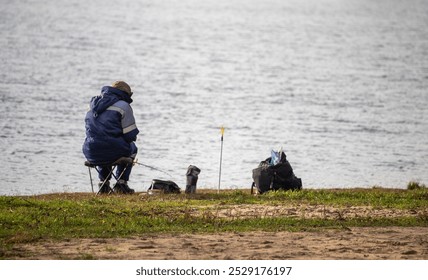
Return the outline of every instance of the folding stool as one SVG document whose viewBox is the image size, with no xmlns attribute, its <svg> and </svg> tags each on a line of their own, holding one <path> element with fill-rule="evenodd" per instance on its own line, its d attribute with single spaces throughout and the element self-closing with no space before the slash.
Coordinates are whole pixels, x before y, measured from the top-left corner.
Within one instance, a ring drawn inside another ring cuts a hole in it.
<svg viewBox="0 0 428 280">
<path fill-rule="evenodd" d="M 96 165 L 88 161 L 84 161 L 84 165 L 88 167 L 90 180 L 92 191 L 94 194 L 94 190 L 92 177 L 91 172 L 91 168 L 93 168 L 98 172 L 96 173 L 100 174 L 100 170 L 99 167 L 111 167 L 109 174 L 102 183 L 99 187 L 97 194 L 98 195 L 103 187 L 112 175 L 117 181 L 123 175 L 126 170 L 128 166 L 133 164 L 133 158 L 127 157 L 122 157 L 117 160 L 111 163 L 102 164 L 100 165 Z M 127 165 L 119 176 L 114 175 L 114 171 L 118 165 Z M 108 194 L 109 194 L 113 193 L 113 189 L 109 186 L 109 190 Z"/>
</svg>

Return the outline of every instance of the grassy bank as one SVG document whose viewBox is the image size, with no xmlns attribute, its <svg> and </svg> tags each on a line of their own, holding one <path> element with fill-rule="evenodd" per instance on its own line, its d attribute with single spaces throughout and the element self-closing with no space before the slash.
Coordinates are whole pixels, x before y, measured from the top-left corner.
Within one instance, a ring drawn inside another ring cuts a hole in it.
<svg viewBox="0 0 428 280">
<path fill-rule="evenodd" d="M 0 244 L 3 251 L 18 243 L 32 242 L 42 239 L 50 239 L 57 240 L 75 238 L 103 238 L 162 233 L 198 233 L 231 231 L 238 232 L 259 230 L 274 231 L 321 230 L 327 228 L 339 228 L 375 226 L 428 226 L 428 192 L 427 188 L 411 190 L 374 189 L 309 190 L 282 192 L 274 192 L 254 197 L 247 191 L 224 191 L 218 194 L 214 191 L 202 191 L 194 195 L 161 195 L 151 196 L 140 194 L 129 196 L 120 195 L 98 196 L 86 193 L 74 194 L 69 193 L 19 197 L 0 196 Z M 315 206 L 332 207 L 338 211 L 337 218 L 290 216 L 283 212 L 270 216 L 256 210 L 251 217 L 241 217 L 236 210 L 244 206 L 249 209 L 269 206 L 290 209 Z M 391 209 L 410 212 L 414 211 L 418 215 L 384 216 L 358 216 L 345 218 L 339 212 L 350 207 L 357 207 L 375 209 Z M 225 216 L 219 214 L 220 210 L 229 214 Z"/>
</svg>

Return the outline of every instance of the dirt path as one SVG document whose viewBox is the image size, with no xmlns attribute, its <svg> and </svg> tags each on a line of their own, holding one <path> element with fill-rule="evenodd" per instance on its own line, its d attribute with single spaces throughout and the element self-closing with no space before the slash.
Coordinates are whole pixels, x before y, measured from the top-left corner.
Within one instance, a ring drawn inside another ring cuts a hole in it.
<svg viewBox="0 0 428 280">
<path fill-rule="evenodd" d="M 35 259 L 80 259 L 84 258 L 107 259 L 212 259 L 220 260 L 227 259 L 370 259 L 387 259 L 391 260 L 400 259 L 428 259 L 428 228 L 420 227 L 390 227 L 386 228 L 353 228 L 341 230 L 328 230 L 320 232 L 278 232 L 274 233 L 260 232 L 209 234 L 200 234 L 192 235 L 188 234 L 152 236 L 127 238 L 97 239 L 75 239 L 59 242 L 47 241 L 30 244 L 17 245 L 14 249 L 16 258 Z"/>
<path fill-rule="evenodd" d="M 352 218 L 362 218 L 369 217 L 374 218 L 389 217 L 387 218 L 428 216 L 427 209 L 409 210 L 385 208 L 375 208 L 368 206 L 353 206 L 339 207 L 320 205 L 299 204 L 295 205 L 254 205 L 243 204 L 239 205 L 230 205 L 194 208 L 189 210 L 189 215 L 199 216 L 203 215 L 208 216 L 224 218 L 254 218 L 277 217 L 287 217 L 311 219 L 318 218 L 334 220 L 338 220 Z"/>
</svg>

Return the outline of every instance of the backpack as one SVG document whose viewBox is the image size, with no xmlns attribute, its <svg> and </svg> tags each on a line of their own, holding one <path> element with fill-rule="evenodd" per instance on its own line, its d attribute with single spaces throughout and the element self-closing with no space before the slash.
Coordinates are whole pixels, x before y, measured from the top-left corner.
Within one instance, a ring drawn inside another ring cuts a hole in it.
<svg viewBox="0 0 428 280">
<path fill-rule="evenodd" d="M 157 179 L 153 179 L 152 182 L 151 186 L 148 188 L 148 192 L 151 190 L 159 190 L 163 193 L 179 193 L 182 191 L 181 190 L 175 182 L 171 181 L 166 181 Z"/>
<path fill-rule="evenodd" d="M 259 166 L 255 169 L 253 169 L 252 173 L 253 183 L 251 189 L 252 193 L 255 186 L 259 194 L 261 194 L 271 190 L 277 190 L 281 189 L 286 190 L 294 190 L 302 188 L 302 183 L 301 179 L 296 177 L 290 164 L 287 160 L 284 152 L 281 152 L 279 156 L 279 160 L 276 164 L 272 164 L 272 157 L 268 158 L 264 161 L 260 162 Z"/>
</svg>

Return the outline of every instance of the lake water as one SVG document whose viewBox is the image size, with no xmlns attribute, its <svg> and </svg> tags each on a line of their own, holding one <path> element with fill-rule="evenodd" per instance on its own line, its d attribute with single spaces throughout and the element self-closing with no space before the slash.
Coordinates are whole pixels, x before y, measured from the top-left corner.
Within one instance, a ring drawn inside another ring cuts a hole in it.
<svg viewBox="0 0 428 280">
<path fill-rule="evenodd" d="M 161 169 L 171 175 L 140 166 L 134 167 L 130 185 L 138 191 L 145 191 L 153 178 L 174 180 L 180 187 L 185 188 L 185 173 L 190 163 L 202 169 L 198 183 L 198 188 L 217 188 L 221 147 L 219 126 L 225 125 L 221 188 L 250 188 L 253 168 L 270 155 L 270 150 L 283 148 L 297 176 L 302 178 L 305 188 L 360 187 L 382 186 L 404 188 L 411 179 L 428 184 L 428 0 L 196 0 L 130 1 L 30 0 L 12 1 L 0 0 L 0 95 L 2 106 L 0 114 L 1 180 L 0 194 L 9 195 L 60 192 L 87 192 L 91 190 L 81 148 L 85 136 L 84 119 L 90 97 L 99 94 L 101 87 L 117 80 L 126 80 L 134 90 L 134 113 L 141 133 L 137 141 L 139 162 Z"/>
</svg>

